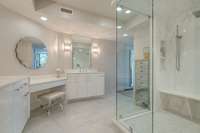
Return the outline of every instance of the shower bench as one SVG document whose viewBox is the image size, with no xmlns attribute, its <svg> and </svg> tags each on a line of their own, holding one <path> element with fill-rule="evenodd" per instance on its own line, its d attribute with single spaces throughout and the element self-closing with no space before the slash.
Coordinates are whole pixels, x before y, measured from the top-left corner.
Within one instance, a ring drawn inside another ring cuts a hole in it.
<svg viewBox="0 0 200 133">
<path fill-rule="evenodd" d="M 188 119 L 192 120 L 192 121 L 200 123 L 200 114 L 197 112 L 200 112 L 200 94 L 196 93 L 181 92 L 180 90 L 160 90 L 161 105 L 162 109 L 163 109 L 167 111 L 171 112 Z"/>
</svg>

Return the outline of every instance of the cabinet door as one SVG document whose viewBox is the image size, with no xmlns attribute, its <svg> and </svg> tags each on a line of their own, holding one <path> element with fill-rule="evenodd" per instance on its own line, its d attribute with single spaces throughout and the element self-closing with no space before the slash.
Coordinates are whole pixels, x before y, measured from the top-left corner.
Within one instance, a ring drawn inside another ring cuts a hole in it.
<svg viewBox="0 0 200 133">
<path fill-rule="evenodd" d="M 67 82 L 67 86 L 66 84 L 67 88 L 67 96 L 69 100 L 77 98 L 77 86 L 75 81 L 69 80 Z"/>
<path fill-rule="evenodd" d="M 104 76 L 101 76 L 97 77 L 96 83 L 95 83 L 97 87 L 97 95 L 100 96 L 104 95 L 105 93 L 105 89 L 104 80 Z"/>
<path fill-rule="evenodd" d="M 11 90 L 12 88 L 10 85 L 9 87 L 1 88 L 0 93 L 0 133 L 13 133 L 14 129 L 13 112 L 14 111 L 13 108 L 12 104 L 13 100 L 12 99 L 12 95 L 13 91 Z"/>
<path fill-rule="evenodd" d="M 97 86 L 96 81 L 99 79 L 95 76 L 88 76 L 87 87 L 87 96 L 90 97 L 97 96 L 97 92 L 98 84 Z"/>
<path fill-rule="evenodd" d="M 22 111 L 21 113 L 23 117 L 22 118 L 22 131 L 25 126 L 27 122 L 30 117 L 30 95 L 28 83 L 24 83 L 23 85 L 22 83 L 21 98 L 21 103 L 23 107 L 22 106 Z"/>
<path fill-rule="evenodd" d="M 15 125 L 14 123 L 15 132 L 13 133 L 21 133 L 23 130 L 25 126 L 28 119 L 29 119 L 30 111 L 30 98 L 29 91 L 27 83 L 26 84 L 24 83 L 16 83 L 18 84 L 14 85 L 14 92 L 12 98 L 13 96 L 14 117 Z"/>
<path fill-rule="evenodd" d="M 77 75 L 72 75 L 68 76 L 67 87 L 67 92 L 68 98 L 69 100 L 74 99 L 84 98 L 87 97 L 87 78 L 84 74 L 81 74 Z"/>
<path fill-rule="evenodd" d="M 78 96 L 76 97 L 80 98 L 84 98 L 87 97 L 87 76 L 83 75 L 79 76 L 79 77 L 77 81 L 77 85 L 76 83 L 77 87 Z"/>
<path fill-rule="evenodd" d="M 104 95 L 104 76 L 102 75 L 92 75 L 88 77 L 88 90 L 87 88 L 88 97 L 95 96 L 99 96 Z"/>
<path fill-rule="evenodd" d="M 23 108 L 24 104 L 22 100 L 23 100 L 22 98 L 22 94 L 21 94 L 19 89 L 21 88 L 16 88 L 16 91 L 15 89 L 12 98 L 13 96 L 13 106 L 14 108 L 12 109 L 16 110 L 12 113 L 14 113 L 14 124 L 15 122 L 14 126 L 14 130 L 15 132 L 13 133 L 20 133 L 22 129 L 23 119 L 24 121 L 24 116 L 23 112 L 24 114 Z"/>
</svg>

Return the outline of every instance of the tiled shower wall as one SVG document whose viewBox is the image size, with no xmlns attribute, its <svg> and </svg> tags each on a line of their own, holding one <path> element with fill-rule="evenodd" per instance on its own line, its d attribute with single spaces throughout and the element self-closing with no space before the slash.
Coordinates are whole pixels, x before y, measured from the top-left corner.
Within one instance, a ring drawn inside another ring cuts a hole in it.
<svg viewBox="0 0 200 133">
<path fill-rule="evenodd" d="M 155 49 L 154 53 L 155 57 L 154 79 L 155 83 L 154 87 L 156 91 L 155 92 L 155 97 L 156 109 L 159 110 L 161 104 L 159 98 L 160 100 L 160 96 L 159 90 L 161 89 L 174 90 L 178 90 L 182 92 L 189 93 L 200 93 L 200 77 L 199 79 L 200 71 L 199 72 L 200 64 L 199 60 L 200 56 L 200 48 L 199 44 L 200 42 L 199 38 L 200 32 L 200 19 L 193 16 L 192 12 L 198 9 L 200 10 L 200 0 L 154 0 L 154 18 L 155 18 L 154 22 L 155 26 L 154 25 L 155 34 L 154 38 L 155 42 L 154 49 Z M 180 27 L 180 33 L 183 37 L 181 40 L 181 71 L 177 72 L 176 69 L 176 29 L 177 23 Z M 166 52 L 166 58 L 163 65 L 160 56 L 160 46 L 162 42 L 165 42 Z"/>
<path fill-rule="evenodd" d="M 174 95 L 166 94 L 161 94 L 160 96 L 162 104 L 162 109 L 175 114 L 185 118 L 193 121 L 199 124 L 200 124 L 200 113 L 199 115 L 200 109 L 200 101 L 199 101 L 192 99 L 187 98 Z"/>
</svg>

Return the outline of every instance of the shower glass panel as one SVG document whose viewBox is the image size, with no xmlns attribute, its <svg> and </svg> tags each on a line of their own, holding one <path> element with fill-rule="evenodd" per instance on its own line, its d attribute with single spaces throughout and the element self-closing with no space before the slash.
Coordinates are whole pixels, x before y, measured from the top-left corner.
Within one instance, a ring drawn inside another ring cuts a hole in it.
<svg viewBox="0 0 200 133">
<path fill-rule="evenodd" d="M 159 79 L 156 79 L 159 84 L 154 92 L 155 92 L 155 97 L 154 101 L 155 105 L 154 122 L 154 129 L 155 133 L 200 133 L 200 66 L 200 0 L 155 0 L 155 14 L 156 25 L 156 29 L 156 39 L 158 43 L 160 50 L 158 53 L 160 53 L 158 70 Z"/>
<path fill-rule="evenodd" d="M 117 119 L 127 130 L 131 132 L 142 133 L 152 133 L 152 96 L 152 51 L 151 53 L 152 47 L 152 0 L 120 0 L 117 4 Z"/>
</svg>

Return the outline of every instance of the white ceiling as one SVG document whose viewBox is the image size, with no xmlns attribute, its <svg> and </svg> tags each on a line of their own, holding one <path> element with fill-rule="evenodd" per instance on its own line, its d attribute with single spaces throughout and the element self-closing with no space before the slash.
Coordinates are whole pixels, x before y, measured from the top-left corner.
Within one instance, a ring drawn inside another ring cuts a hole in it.
<svg viewBox="0 0 200 133">
<path fill-rule="evenodd" d="M 130 9 L 131 9 L 136 12 L 142 15 L 152 16 L 151 15 L 152 11 L 152 0 L 120 0 L 120 2 L 118 4 Z"/>
<path fill-rule="evenodd" d="M 35 7 L 32 0 L 0 0 L 0 3 L 9 9 L 30 19 L 36 22 L 41 24 L 46 27 L 57 32 L 60 32 L 75 35 L 88 37 L 96 39 L 100 39 L 115 40 L 116 38 L 116 21 L 115 16 L 116 10 L 115 4 L 111 7 L 112 0 L 53 0 L 55 2 L 48 4 L 43 1 L 48 1 L 47 3 L 52 0 L 39 0 L 39 10 L 35 10 Z M 120 4 L 127 8 L 132 9 L 137 9 L 137 11 L 133 10 L 131 14 L 125 14 L 124 12 L 118 13 L 118 21 L 120 25 L 122 24 L 124 28 L 123 28 L 122 32 L 126 32 L 123 30 L 129 30 L 139 23 L 144 21 L 144 14 L 150 13 L 150 5 L 149 0 L 140 0 L 139 3 L 135 0 L 131 0 L 131 4 L 129 0 L 123 0 Z M 68 8 L 73 10 L 73 15 L 64 14 L 60 12 L 60 7 L 64 8 Z M 41 21 L 39 17 L 44 16 L 48 17 L 48 21 L 46 22 Z M 133 6 L 138 5 L 138 8 Z M 131 5 L 133 7 L 127 7 Z M 141 20 L 141 15 L 143 16 Z"/>
<path fill-rule="evenodd" d="M 99 15 L 112 18 L 115 18 L 116 11 L 115 10 L 115 4 L 110 4 L 113 3 L 113 0 L 53 0 L 53 1 L 64 4 L 65 5 L 70 6 L 74 8 L 79 9 L 83 11 L 85 11 Z"/>
<path fill-rule="evenodd" d="M 60 2 L 58 3 L 52 4 L 39 10 L 35 11 L 34 7 L 33 2 L 32 0 L 0 0 L 0 4 L 1 4 L 9 9 L 30 19 L 41 24 L 50 29 L 59 32 L 71 34 L 76 35 L 89 37 L 97 39 L 102 39 L 115 40 L 115 30 L 116 32 L 115 25 L 116 21 L 112 16 L 113 13 L 111 8 L 110 1 L 112 0 L 55 0 Z M 64 7 L 73 9 L 73 15 L 66 15 L 59 12 L 60 7 Z M 45 22 L 44 22 L 40 20 L 40 16 L 47 16 L 49 21 Z M 59 3 L 65 3 L 64 5 Z M 88 10 L 85 12 L 83 11 Z"/>
</svg>

